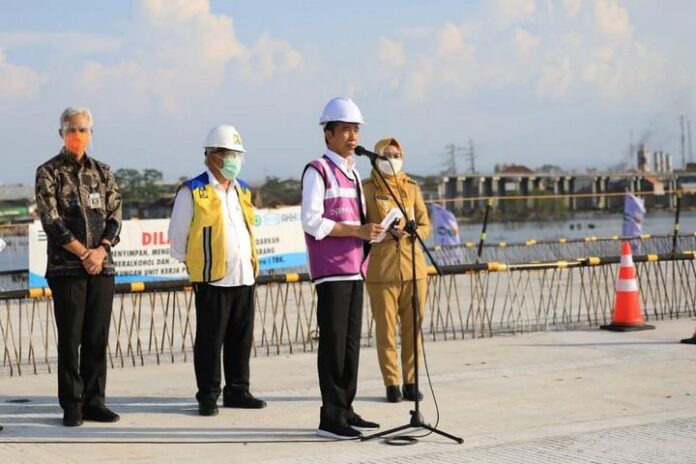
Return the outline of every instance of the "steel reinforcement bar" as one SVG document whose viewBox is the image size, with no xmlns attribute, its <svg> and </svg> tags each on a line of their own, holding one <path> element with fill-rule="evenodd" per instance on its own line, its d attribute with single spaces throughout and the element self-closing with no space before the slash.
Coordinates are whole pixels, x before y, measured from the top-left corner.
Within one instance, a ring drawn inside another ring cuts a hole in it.
<svg viewBox="0 0 696 464">
<path fill-rule="evenodd" d="M 429 275 L 426 314 L 423 326 L 424 336 L 431 341 L 492 336 L 498 334 L 580 327 L 591 327 L 610 322 L 619 257 L 591 257 L 568 261 L 518 264 L 484 263 L 443 267 L 443 275 Z M 190 284 L 186 281 L 124 284 L 117 286 L 108 349 L 108 360 L 112 367 L 138 366 L 153 363 L 187 362 L 191 357 L 195 331 L 195 314 Z M 314 351 L 319 336 L 316 325 L 314 289 L 306 273 L 260 277 L 257 285 L 254 356 Z M 51 372 L 55 369 L 57 337 L 50 294 L 46 288 L 0 293 L 0 330 L 2 357 L 1 375 L 20 375 L 30 373 Z M 645 320 L 657 320 L 696 315 L 696 256 L 693 251 L 677 254 L 655 254 L 635 256 Z M 374 344 L 374 329 L 369 302 L 366 297 L 363 330 L 363 345 Z"/>
</svg>

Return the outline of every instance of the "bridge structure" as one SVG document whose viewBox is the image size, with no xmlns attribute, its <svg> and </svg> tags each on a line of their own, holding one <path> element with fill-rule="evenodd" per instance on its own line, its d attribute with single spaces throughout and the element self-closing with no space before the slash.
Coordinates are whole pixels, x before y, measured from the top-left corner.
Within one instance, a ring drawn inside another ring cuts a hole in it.
<svg viewBox="0 0 696 464">
<path fill-rule="evenodd" d="M 485 203 L 488 198 L 504 199 L 505 198 L 524 197 L 528 207 L 534 207 L 536 200 L 547 198 L 559 198 L 570 211 L 591 210 L 620 210 L 623 205 L 623 193 L 629 191 L 645 197 L 646 208 L 671 209 L 676 208 L 676 192 L 678 188 L 689 189 L 696 185 L 696 173 L 688 172 L 664 172 L 660 173 L 635 171 L 619 173 L 549 173 L 523 172 L 443 176 L 437 186 L 437 198 L 446 201 L 451 210 L 462 212 L 485 208 Z M 696 206 L 696 200 L 691 198 L 685 201 L 685 206 Z M 494 209 L 498 206 L 494 201 Z"/>
</svg>

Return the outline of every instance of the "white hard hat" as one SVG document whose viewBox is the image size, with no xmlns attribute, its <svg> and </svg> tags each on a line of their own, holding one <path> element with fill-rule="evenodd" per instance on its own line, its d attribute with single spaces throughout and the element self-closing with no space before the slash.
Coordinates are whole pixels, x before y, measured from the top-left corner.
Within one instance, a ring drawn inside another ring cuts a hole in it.
<svg viewBox="0 0 696 464">
<path fill-rule="evenodd" d="M 342 97 L 337 97 L 330 100 L 325 106 L 320 116 L 319 124 L 323 125 L 329 122 L 336 121 L 363 124 L 365 124 L 361 111 L 358 107 L 350 98 Z"/>
<path fill-rule="evenodd" d="M 240 152 L 245 152 L 240 134 L 238 132 L 233 126 L 224 124 L 214 127 L 208 134 L 205 143 L 205 148 L 223 148 Z"/>
</svg>

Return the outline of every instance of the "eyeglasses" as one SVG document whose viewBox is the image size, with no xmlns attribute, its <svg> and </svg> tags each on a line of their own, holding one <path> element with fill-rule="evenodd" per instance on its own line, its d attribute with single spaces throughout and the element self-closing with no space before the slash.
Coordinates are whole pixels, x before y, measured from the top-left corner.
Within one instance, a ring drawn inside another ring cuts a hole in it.
<svg viewBox="0 0 696 464">
<path fill-rule="evenodd" d="M 67 133 L 74 133 L 78 132 L 82 134 L 86 134 L 90 133 L 91 129 L 92 128 L 84 127 L 78 127 L 80 128 L 72 127 L 68 127 L 63 130 Z"/>
<path fill-rule="evenodd" d="M 242 152 L 226 149 L 214 150 L 213 154 L 223 159 L 239 159 L 244 160 L 244 152 Z"/>
</svg>

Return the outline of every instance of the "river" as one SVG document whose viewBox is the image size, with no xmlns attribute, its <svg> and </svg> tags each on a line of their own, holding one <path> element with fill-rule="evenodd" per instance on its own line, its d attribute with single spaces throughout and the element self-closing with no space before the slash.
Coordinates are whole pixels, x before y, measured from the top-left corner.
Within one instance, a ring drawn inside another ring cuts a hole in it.
<svg viewBox="0 0 696 464">
<path fill-rule="evenodd" d="M 590 213 L 576 213 L 569 219 L 560 221 L 499 223 L 489 223 L 487 229 L 487 242 L 524 242 L 531 239 L 538 240 L 548 240 L 582 238 L 589 236 L 606 237 L 621 235 L 623 215 L 619 213 L 601 213 L 594 212 Z M 674 223 L 674 213 L 664 212 L 648 212 L 645 217 L 643 227 L 643 233 L 656 235 L 673 233 Z M 463 242 L 478 242 L 482 227 L 482 223 L 460 223 L 460 237 Z M 680 222 L 680 234 L 696 233 L 696 213 L 690 211 L 681 213 Z"/>
</svg>

